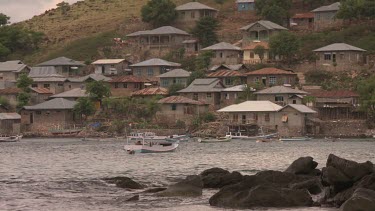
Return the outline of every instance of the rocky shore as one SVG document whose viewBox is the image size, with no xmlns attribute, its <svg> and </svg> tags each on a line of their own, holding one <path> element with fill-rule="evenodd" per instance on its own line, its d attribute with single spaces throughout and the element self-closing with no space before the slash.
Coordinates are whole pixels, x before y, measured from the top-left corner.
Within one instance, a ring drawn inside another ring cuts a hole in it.
<svg viewBox="0 0 375 211">
<path fill-rule="evenodd" d="M 123 177 L 103 178 L 104 181 L 114 184 L 118 187 L 130 190 L 135 189 L 145 189 L 144 191 L 138 192 L 128 199 L 128 201 L 138 200 L 144 194 L 154 194 L 159 197 L 196 197 L 201 196 L 204 188 L 217 189 L 217 192 L 210 198 L 208 202 L 211 206 L 224 208 L 239 209 L 250 209 L 260 207 L 309 207 L 313 206 L 318 207 L 336 207 L 343 211 L 375 211 L 375 165 L 369 161 L 362 163 L 349 160 L 330 154 L 326 162 L 326 166 L 321 169 L 317 169 L 318 163 L 311 157 L 301 157 L 296 160 L 284 171 L 278 171 L 268 170 L 259 172 L 254 175 L 244 175 L 235 171 L 231 172 L 220 168 L 213 168 L 205 170 L 198 175 L 190 175 L 178 182 L 167 187 L 149 188 L 139 183 L 128 177 Z"/>
</svg>

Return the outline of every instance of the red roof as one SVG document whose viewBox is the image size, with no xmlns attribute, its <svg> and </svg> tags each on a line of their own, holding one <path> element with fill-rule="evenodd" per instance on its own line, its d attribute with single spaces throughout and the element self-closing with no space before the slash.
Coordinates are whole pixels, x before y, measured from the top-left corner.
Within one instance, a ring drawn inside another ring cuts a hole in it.
<svg viewBox="0 0 375 211">
<path fill-rule="evenodd" d="M 168 94 L 168 90 L 166 88 L 158 87 L 156 88 L 146 88 L 141 90 L 135 91 L 132 93 L 132 96 L 140 96 L 157 95 L 166 95 Z"/>
<path fill-rule="evenodd" d="M 358 96 L 360 95 L 355 92 L 348 90 L 334 90 L 330 91 L 322 90 L 318 90 L 316 91 L 311 91 L 311 96 L 313 96 L 319 98 L 343 98 L 356 97 L 360 97 Z"/>
<path fill-rule="evenodd" d="M 17 94 L 21 92 L 21 89 L 13 87 L 11 88 L 0 89 L 0 94 L 5 95 Z"/>
<path fill-rule="evenodd" d="M 45 88 L 31 88 L 31 90 L 32 90 L 39 94 L 53 94 L 49 89 Z"/>
<path fill-rule="evenodd" d="M 158 101 L 158 103 L 167 104 L 190 104 L 199 105 L 203 105 L 207 104 L 207 103 L 190 99 L 186 97 L 180 96 L 171 96 L 162 99 Z"/>
<path fill-rule="evenodd" d="M 145 83 L 150 81 L 144 78 L 139 77 L 132 75 L 126 75 L 124 76 L 119 76 L 112 78 L 113 79 L 108 82 L 111 83 Z"/>
<path fill-rule="evenodd" d="M 267 68 L 265 68 L 249 72 L 244 75 L 295 75 L 297 74 L 290 71 L 287 71 L 271 67 Z"/>
<path fill-rule="evenodd" d="M 310 12 L 306 12 L 308 13 L 298 13 L 293 16 L 292 19 L 301 19 L 314 18 L 314 14 Z"/>
<path fill-rule="evenodd" d="M 216 78 L 233 77 L 241 77 L 245 75 L 237 71 L 229 70 L 218 70 L 220 71 L 213 72 L 206 75 L 207 77 Z"/>
<path fill-rule="evenodd" d="M 255 42 L 252 42 L 242 48 L 244 50 L 251 50 L 255 49 L 256 46 L 262 46 L 266 49 L 269 49 L 269 45 L 268 42 L 262 41 L 257 42 L 259 41 Z"/>
</svg>

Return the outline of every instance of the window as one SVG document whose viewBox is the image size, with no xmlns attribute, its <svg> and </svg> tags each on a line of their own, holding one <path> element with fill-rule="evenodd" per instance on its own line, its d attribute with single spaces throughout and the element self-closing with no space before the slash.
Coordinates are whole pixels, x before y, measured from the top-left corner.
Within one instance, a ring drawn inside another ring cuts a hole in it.
<svg viewBox="0 0 375 211">
<path fill-rule="evenodd" d="M 233 114 L 233 122 L 238 122 L 238 114 Z"/>
<path fill-rule="evenodd" d="M 242 115 L 242 124 L 246 124 L 246 115 Z"/>
<path fill-rule="evenodd" d="M 223 59 L 223 53 L 221 52 L 219 54 L 221 59 L 222 57 Z"/>
<path fill-rule="evenodd" d="M 332 56 L 332 61 L 335 62 L 336 62 L 336 53 L 333 53 Z"/>
<path fill-rule="evenodd" d="M 31 87 L 35 88 L 39 86 L 37 84 L 33 84 L 32 83 Z"/>
<path fill-rule="evenodd" d="M 258 120 L 258 116 L 255 112 L 253 115 L 253 120 L 256 121 Z"/>
<path fill-rule="evenodd" d="M 110 68 L 114 68 L 115 67 L 114 64 L 109 65 L 112 67 Z"/>
<path fill-rule="evenodd" d="M 284 101 L 283 96 L 275 96 L 275 102 L 283 102 Z"/>
<path fill-rule="evenodd" d="M 276 84 L 276 76 L 270 76 L 269 79 L 269 84 L 272 85 Z"/>
<path fill-rule="evenodd" d="M 255 77 L 254 80 L 255 83 L 259 82 L 259 77 Z"/>
<path fill-rule="evenodd" d="M 38 115 L 41 115 L 41 111 L 36 111 L 37 116 Z"/>
<path fill-rule="evenodd" d="M 207 93 L 207 98 L 211 98 L 212 97 L 211 93 Z"/>
<path fill-rule="evenodd" d="M 234 99 L 237 99 L 238 95 L 237 97 L 237 93 L 234 93 Z"/>
<path fill-rule="evenodd" d="M 191 18 L 193 18 L 194 20 L 195 16 L 195 11 L 192 11 L 191 14 Z"/>
<path fill-rule="evenodd" d="M 184 84 L 184 80 L 179 78 L 178 78 L 176 82 L 178 84 Z"/>
<path fill-rule="evenodd" d="M 254 58 L 255 55 L 254 52 L 250 52 L 250 58 Z"/>
<path fill-rule="evenodd" d="M 140 88 L 139 84 L 137 83 L 135 83 L 134 86 L 134 88 Z"/>
<path fill-rule="evenodd" d="M 171 107 L 172 110 L 175 111 L 177 107 L 177 105 L 176 104 L 172 104 Z"/>
<path fill-rule="evenodd" d="M 229 100 L 230 99 L 230 95 L 227 93 L 225 93 L 225 99 Z"/>
<path fill-rule="evenodd" d="M 128 88 L 128 84 L 127 83 L 123 83 L 123 88 Z"/>
<path fill-rule="evenodd" d="M 43 87 L 49 89 L 50 88 L 50 84 L 44 84 Z"/>
<path fill-rule="evenodd" d="M 193 96 L 193 100 L 198 100 L 198 93 L 194 93 Z"/>
<path fill-rule="evenodd" d="M 340 60 L 344 60 L 345 58 L 345 54 L 344 53 L 340 53 Z"/>
<path fill-rule="evenodd" d="M 58 83 L 58 86 L 62 87 L 64 85 L 62 83 Z"/>
<path fill-rule="evenodd" d="M 115 83 L 115 88 L 118 88 L 118 83 Z"/>
<path fill-rule="evenodd" d="M 154 72 L 152 68 L 148 68 L 150 69 L 147 69 L 147 75 L 149 76 L 153 76 L 154 74 Z"/>
<path fill-rule="evenodd" d="M 324 56 L 324 60 L 331 60 L 331 54 L 329 53 L 325 53 Z"/>
<path fill-rule="evenodd" d="M 141 69 L 136 69 L 135 72 L 136 77 L 137 76 L 141 76 L 142 74 L 142 73 Z"/>
<path fill-rule="evenodd" d="M 270 121 L 270 117 L 269 113 L 266 113 L 265 116 L 265 121 L 268 122 Z"/>
<path fill-rule="evenodd" d="M 225 85 L 232 85 L 232 79 L 230 78 L 225 78 L 224 81 Z"/>
<path fill-rule="evenodd" d="M 298 102 L 295 100 L 293 100 L 292 104 L 296 104 Z"/>
<path fill-rule="evenodd" d="M 166 78 L 166 80 L 162 80 L 162 86 L 164 87 L 168 87 L 169 86 L 169 82 Z"/>
</svg>

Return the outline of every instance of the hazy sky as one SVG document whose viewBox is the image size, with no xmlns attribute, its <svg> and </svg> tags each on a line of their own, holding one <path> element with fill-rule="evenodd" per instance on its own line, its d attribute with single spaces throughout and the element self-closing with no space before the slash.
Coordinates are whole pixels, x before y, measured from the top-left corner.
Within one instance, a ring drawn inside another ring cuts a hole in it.
<svg viewBox="0 0 375 211">
<path fill-rule="evenodd" d="M 17 22 L 28 19 L 34 16 L 34 15 L 38 15 L 44 13 L 46 9 L 47 10 L 56 7 L 56 4 L 62 1 L 64 1 L 62 0 L 0 0 L 0 13 L 3 13 L 12 18 L 10 19 L 11 23 Z M 64 2 L 74 3 L 78 1 L 78 0 L 63 0 L 66 1 Z"/>
</svg>

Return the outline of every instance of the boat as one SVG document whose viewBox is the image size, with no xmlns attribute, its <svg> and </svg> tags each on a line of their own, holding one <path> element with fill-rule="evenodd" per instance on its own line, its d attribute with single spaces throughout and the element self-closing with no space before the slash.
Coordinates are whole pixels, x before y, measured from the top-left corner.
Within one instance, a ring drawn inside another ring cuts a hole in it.
<svg viewBox="0 0 375 211">
<path fill-rule="evenodd" d="M 155 142 L 149 141 L 151 142 L 146 142 L 143 138 L 142 141 L 138 140 L 137 140 L 135 144 L 129 144 L 129 140 L 127 140 L 127 144 L 123 147 L 129 154 L 142 153 L 162 153 L 173 152 L 178 148 L 179 144 L 179 142 L 174 143 L 166 142 Z"/>
<path fill-rule="evenodd" d="M 129 141 L 133 141 L 142 140 L 144 139 L 146 141 L 163 141 L 167 138 L 169 137 L 165 136 L 157 136 L 155 133 L 151 132 L 145 132 L 143 133 L 130 133 L 128 137 L 127 135 L 127 140 Z"/>
<path fill-rule="evenodd" d="M 278 140 L 282 141 L 309 141 L 312 139 L 309 137 L 283 137 Z"/>
<path fill-rule="evenodd" d="M 21 140 L 23 136 L 21 135 L 17 135 L 13 136 L 4 136 L 0 137 L 0 142 L 17 142 Z"/>
<path fill-rule="evenodd" d="M 248 140 L 256 140 L 264 138 L 273 138 L 278 136 L 278 133 L 276 133 L 264 134 L 262 128 L 260 128 L 261 134 L 262 135 L 254 136 L 249 136 L 243 135 L 240 131 L 236 132 L 227 132 L 226 136 L 227 135 L 233 136 L 232 137 L 233 139 Z"/>
<path fill-rule="evenodd" d="M 199 137 L 197 141 L 200 143 L 214 143 L 229 142 L 232 140 L 232 136 L 228 135 L 227 135 L 223 137 L 214 138 L 208 137 L 200 138 Z"/>
<path fill-rule="evenodd" d="M 256 143 L 264 143 L 279 142 L 284 142 L 279 139 L 275 138 L 260 138 L 256 140 Z"/>
<path fill-rule="evenodd" d="M 55 129 L 50 131 L 52 135 L 59 136 L 74 136 L 78 134 L 78 133 L 82 131 L 82 129 Z"/>
<path fill-rule="evenodd" d="M 189 136 L 185 135 L 174 135 L 170 136 L 166 138 L 165 137 L 165 141 L 170 142 L 188 142 L 190 138 Z"/>
</svg>

